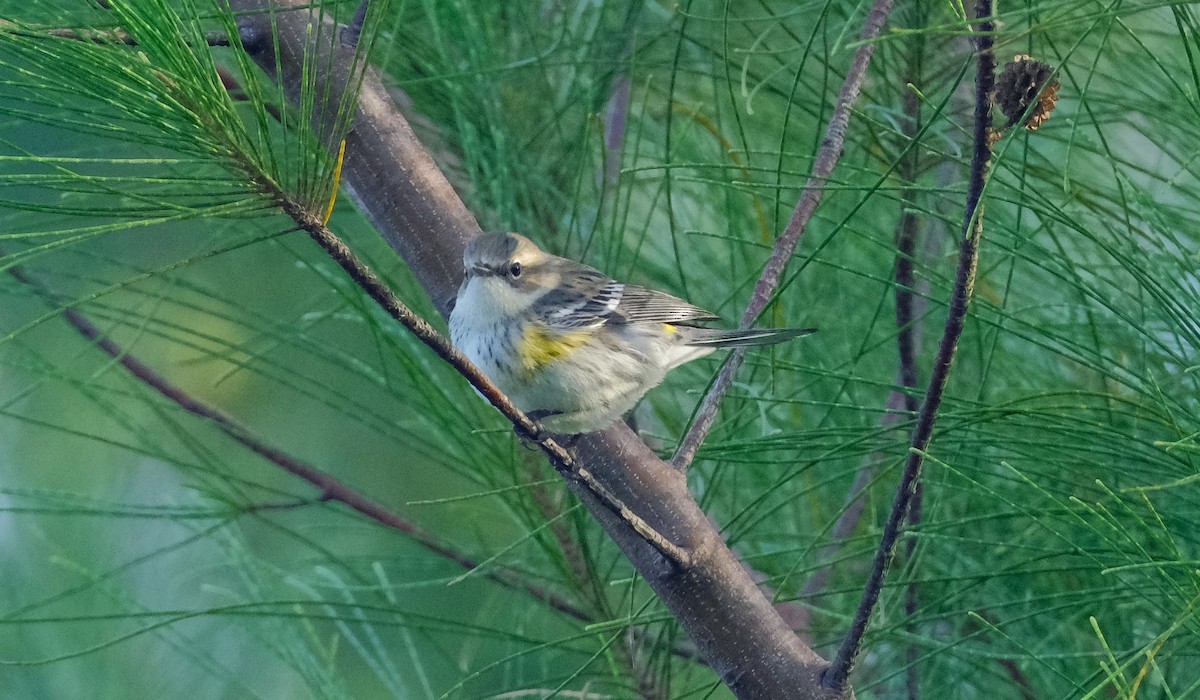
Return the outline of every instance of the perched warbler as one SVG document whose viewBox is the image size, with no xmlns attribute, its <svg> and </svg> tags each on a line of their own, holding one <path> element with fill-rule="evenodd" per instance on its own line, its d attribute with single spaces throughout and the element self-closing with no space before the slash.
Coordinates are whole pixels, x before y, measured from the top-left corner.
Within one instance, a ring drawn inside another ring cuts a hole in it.
<svg viewBox="0 0 1200 700">
<path fill-rule="evenodd" d="M 697 325 L 719 317 L 669 294 L 617 281 L 591 267 L 544 252 L 526 237 L 514 233 L 484 234 L 467 245 L 464 254 L 465 279 L 458 292 L 450 319 L 452 342 L 518 406 L 550 431 L 567 434 L 589 432 L 605 428 L 633 408 L 643 395 L 662 381 L 669 370 L 721 348 L 772 344 L 811 333 L 815 329 L 729 330 L 704 328 Z"/>
</svg>

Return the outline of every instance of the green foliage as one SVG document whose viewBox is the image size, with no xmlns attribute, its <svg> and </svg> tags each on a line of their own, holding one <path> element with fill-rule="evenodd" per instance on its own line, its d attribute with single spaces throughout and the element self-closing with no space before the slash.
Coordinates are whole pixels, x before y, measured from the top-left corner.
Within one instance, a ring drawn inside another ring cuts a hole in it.
<svg viewBox="0 0 1200 700">
<path fill-rule="evenodd" d="M 219 3 L 113 0 L 110 8 L 35 0 L 0 4 L 0 270 L 18 268 L 57 296 L 4 274 L 0 286 L 0 671 L 6 697 L 546 697 L 632 697 L 651 685 L 670 698 L 727 697 L 711 671 L 672 651 L 688 644 L 667 613 L 552 474 L 457 377 L 389 320 L 278 210 L 282 198 L 321 214 L 331 197 L 335 160 L 309 127 L 313 90 L 294 105 L 234 47 L 208 47 L 209 33 L 235 29 Z M 908 535 L 915 547 L 893 571 L 854 683 L 860 698 L 901 696 L 907 664 L 916 663 L 923 698 L 1200 697 L 1200 498 L 1200 191 L 1194 145 L 1200 142 L 1200 75 L 1195 4 L 1029 1 L 1000 4 L 999 60 L 1024 52 L 1058 67 L 1062 101 L 1041 131 L 1005 133 L 990 174 L 979 282 L 926 469 L 924 515 Z M 667 289 L 735 320 L 803 186 L 863 21 L 864 2 L 527 2 L 374 2 L 361 45 L 411 110 L 413 124 L 486 228 L 511 229 L 628 280 Z M 923 379 L 941 333 L 962 218 L 972 60 L 958 3 L 899 2 L 853 116 L 844 156 L 764 324 L 820 327 L 818 336 L 751 355 L 689 480 L 698 499 L 778 598 L 808 616 L 810 640 L 824 653 L 840 640 L 862 585 L 907 447 L 910 417 L 899 408 L 893 272 L 896 223 L 904 209 L 916 213 L 919 375 Z M 64 306 L 84 312 L 106 335 L 197 398 L 226 411 L 264 440 L 352 485 L 483 565 L 473 573 L 321 495 L 146 387 L 61 320 Z M 669 454 L 720 359 L 681 367 L 633 413 L 649 443 Z M 435 315 L 413 277 L 344 199 L 330 224 L 427 318 Z M 503 572 L 567 599 L 590 619 L 584 623 L 491 576 Z M 870 469 L 864 517 L 847 537 L 834 528 L 862 471 Z M 357 3 L 324 2 L 321 9 L 347 22 Z M 903 608 L 910 585 L 918 593 L 915 613 Z M 343 109 L 329 131 L 353 124 Z"/>
</svg>

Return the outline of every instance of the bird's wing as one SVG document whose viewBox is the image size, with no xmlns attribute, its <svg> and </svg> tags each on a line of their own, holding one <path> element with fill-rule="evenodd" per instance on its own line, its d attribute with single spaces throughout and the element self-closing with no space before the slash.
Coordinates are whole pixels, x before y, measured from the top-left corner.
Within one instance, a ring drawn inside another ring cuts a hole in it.
<svg viewBox="0 0 1200 700">
<path fill-rule="evenodd" d="M 576 330 L 599 327 L 610 321 L 622 298 L 625 285 L 615 281 L 593 269 L 580 266 L 564 275 L 559 286 L 545 293 L 534 303 L 532 310 L 537 317 L 551 327 L 566 330 Z"/>
<path fill-rule="evenodd" d="M 533 306 L 534 313 L 549 326 L 566 330 L 596 328 L 609 323 L 659 323 L 688 324 L 717 319 L 712 313 L 668 294 L 616 281 L 591 268 L 580 266 L 567 275 L 559 287 L 544 294 Z"/>
<path fill-rule="evenodd" d="M 718 319 L 719 317 L 708 311 L 669 294 L 634 285 L 625 285 L 623 295 L 617 310 L 628 323 L 663 323 L 689 325 Z"/>
</svg>

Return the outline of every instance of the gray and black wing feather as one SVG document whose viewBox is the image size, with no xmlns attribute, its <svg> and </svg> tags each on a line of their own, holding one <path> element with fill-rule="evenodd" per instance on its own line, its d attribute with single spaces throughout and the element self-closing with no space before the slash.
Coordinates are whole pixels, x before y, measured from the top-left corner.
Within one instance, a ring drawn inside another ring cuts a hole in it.
<svg viewBox="0 0 1200 700">
<path fill-rule="evenodd" d="M 680 327 L 680 338 L 686 345 L 710 347 L 732 347 L 771 344 L 812 333 L 816 329 L 759 329 L 733 330 L 705 328 L 699 324 L 719 319 L 715 314 L 669 294 L 631 284 L 621 283 L 590 267 L 579 265 L 564 273 L 561 285 L 545 294 L 533 305 L 533 312 L 550 327 L 565 331 L 598 328 L 605 325 L 646 324 L 667 324 Z"/>
<path fill-rule="evenodd" d="M 565 329 L 596 328 L 606 324 L 661 323 L 687 325 L 714 320 L 719 318 L 710 312 L 666 293 L 616 281 L 596 270 L 582 265 L 568 273 L 559 287 L 544 294 L 533 306 L 533 311 L 550 326 Z"/>
</svg>

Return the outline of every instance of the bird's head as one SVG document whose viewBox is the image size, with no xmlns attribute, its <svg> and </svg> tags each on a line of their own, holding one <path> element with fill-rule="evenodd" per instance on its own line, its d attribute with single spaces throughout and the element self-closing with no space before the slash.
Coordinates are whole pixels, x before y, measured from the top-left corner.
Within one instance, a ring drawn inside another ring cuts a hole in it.
<svg viewBox="0 0 1200 700">
<path fill-rule="evenodd" d="M 510 314 L 525 310 L 547 291 L 557 287 L 561 273 L 550 263 L 554 258 L 541 250 L 529 239 L 517 233 L 486 233 L 467 244 L 463 257 L 465 278 L 464 285 L 477 284 L 499 306 Z"/>
</svg>

